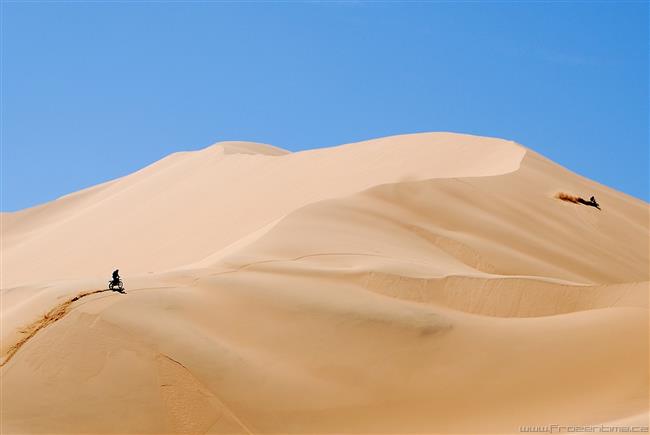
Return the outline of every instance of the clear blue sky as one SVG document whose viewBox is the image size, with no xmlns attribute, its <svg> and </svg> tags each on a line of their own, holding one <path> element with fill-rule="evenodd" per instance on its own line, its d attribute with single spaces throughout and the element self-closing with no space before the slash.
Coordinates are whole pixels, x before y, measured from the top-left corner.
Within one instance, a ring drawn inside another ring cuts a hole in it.
<svg viewBox="0 0 650 435">
<path fill-rule="evenodd" d="M 649 194 L 648 81 L 648 3 L 573 3 L 311 2 L 253 3 L 201 2 L 2 2 L 2 91 L 1 210 L 12 212 L 134 171 L 174 151 L 198 149 L 223 139 L 265 142 L 295 151 L 396 134 L 426 131 L 452 131 L 513 139 L 588 177 L 648 201 Z"/>
</svg>

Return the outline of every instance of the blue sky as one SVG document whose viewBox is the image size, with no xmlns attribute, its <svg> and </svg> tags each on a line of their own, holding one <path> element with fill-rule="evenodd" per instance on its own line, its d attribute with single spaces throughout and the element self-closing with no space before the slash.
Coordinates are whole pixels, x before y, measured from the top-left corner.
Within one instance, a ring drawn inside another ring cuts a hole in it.
<svg viewBox="0 0 650 435">
<path fill-rule="evenodd" d="M 1 210 L 19 210 L 134 171 L 174 151 L 198 149 L 222 140 L 244 140 L 265 142 L 295 151 L 396 134 L 426 131 L 452 131 L 513 139 L 581 174 L 642 199 L 649 199 L 648 76 L 648 3 L 421 2 L 275 2 L 2 2 Z"/>
</svg>

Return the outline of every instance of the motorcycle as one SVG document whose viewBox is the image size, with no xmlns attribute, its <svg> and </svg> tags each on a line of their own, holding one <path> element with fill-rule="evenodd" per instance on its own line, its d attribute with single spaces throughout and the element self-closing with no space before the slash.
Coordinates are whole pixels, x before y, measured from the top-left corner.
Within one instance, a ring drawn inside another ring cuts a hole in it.
<svg viewBox="0 0 650 435">
<path fill-rule="evenodd" d="M 109 281 L 109 285 L 108 286 L 109 290 L 111 290 L 123 292 L 124 288 L 123 282 L 120 278 L 117 282 L 114 280 Z"/>
</svg>

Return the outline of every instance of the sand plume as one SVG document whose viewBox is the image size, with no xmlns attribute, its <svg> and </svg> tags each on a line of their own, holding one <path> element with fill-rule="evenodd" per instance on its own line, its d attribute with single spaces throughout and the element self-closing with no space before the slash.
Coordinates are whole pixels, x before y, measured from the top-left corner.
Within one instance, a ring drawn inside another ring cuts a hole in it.
<svg viewBox="0 0 650 435">
<path fill-rule="evenodd" d="M 570 202 L 587 206 L 596 208 L 600 210 L 600 205 L 593 199 L 587 200 L 581 197 L 562 192 L 561 192 L 556 195 L 556 198 L 560 199 L 564 201 Z"/>
<path fill-rule="evenodd" d="M 563 192 L 560 192 L 556 194 L 556 198 L 568 202 L 578 204 L 581 202 L 578 200 L 583 199 L 578 196 Z"/>
</svg>

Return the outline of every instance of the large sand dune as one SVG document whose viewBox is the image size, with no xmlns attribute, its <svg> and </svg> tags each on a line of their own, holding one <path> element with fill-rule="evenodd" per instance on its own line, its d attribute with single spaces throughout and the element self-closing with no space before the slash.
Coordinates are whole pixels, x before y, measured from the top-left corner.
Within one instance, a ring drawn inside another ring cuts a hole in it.
<svg viewBox="0 0 650 435">
<path fill-rule="evenodd" d="M 294 154 L 265 144 L 226 142 L 196 152 L 176 153 L 136 173 L 27 210 L 2 214 L 1 432 L 14 433 L 517 433 L 521 425 L 648 425 L 650 211 L 646 203 L 579 176 L 511 141 L 448 133 L 431 133 L 391 137 Z M 125 278 L 128 294 L 101 291 L 116 266 Z M 556 199 L 558 192 L 599 199 L 602 210 Z"/>
</svg>

